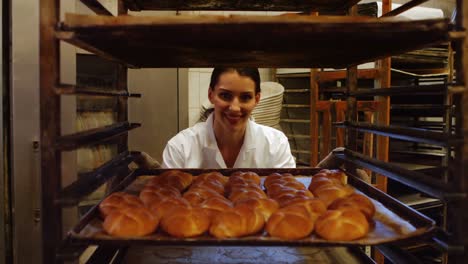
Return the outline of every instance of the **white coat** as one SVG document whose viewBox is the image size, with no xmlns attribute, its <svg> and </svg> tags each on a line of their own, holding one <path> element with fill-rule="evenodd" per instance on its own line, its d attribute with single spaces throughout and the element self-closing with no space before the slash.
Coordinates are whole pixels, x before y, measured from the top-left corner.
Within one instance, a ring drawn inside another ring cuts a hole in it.
<svg viewBox="0 0 468 264">
<path fill-rule="evenodd" d="M 217 145 L 213 128 L 213 112 L 205 122 L 198 123 L 193 126 L 182 131 L 172 138 L 167 144 L 163 153 L 163 161 L 161 166 L 164 168 L 189 168 L 218 169 L 227 167 Z M 289 143 L 287 137 L 279 130 L 266 126 L 257 124 L 250 119 L 247 123 L 244 141 L 238 156 L 233 167 L 236 168 L 295 168 L 295 161 L 291 153 Z"/>
</svg>

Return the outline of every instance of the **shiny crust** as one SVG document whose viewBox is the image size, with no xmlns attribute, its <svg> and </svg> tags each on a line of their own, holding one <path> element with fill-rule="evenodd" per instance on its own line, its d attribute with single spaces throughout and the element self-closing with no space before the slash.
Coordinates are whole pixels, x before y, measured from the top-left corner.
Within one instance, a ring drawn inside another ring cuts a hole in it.
<svg viewBox="0 0 468 264">
<path fill-rule="evenodd" d="M 216 215 L 216 216 L 213 220 L 209 230 L 210 234 L 217 238 L 227 238 L 240 237 L 249 235 L 254 234 L 258 232 L 263 228 L 265 223 L 264 216 L 258 211 L 253 209 L 249 206 L 240 204 L 233 208 Z"/>
<path fill-rule="evenodd" d="M 271 215 L 279 209 L 279 205 L 278 202 L 272 199 L 266 198 L 262 198 L 258 199 L 254 198 L 248 198 L 250 199 L 246 199 L 239 201 L 236 205 L 236 206 L 241 204 L 249 207 L 260 212 L 263 216 L 266 222 L 270 217 Z"/>
<path fill-rule="evenodd" d="M 198 236 L 206 232 L 210 225 L 210 220 L 207 214 L 200 208 L 190 207 L 176 207 L 171 210 L 170 214 L 166 214 L 161 220 L 161 228 L 167 233 L 172 236 L 182 238 Z"/>
<path fill-rule="evenodd" d="M 375 213 L 375 207 L 371 200 L 365 196 L 360 194 L 355 193 L 345 198 L 340 198 L 334 201 L 329 207 L 329 209 L 334 210 L 359 210 L 365 215 L 368 220 L 372 219 Z"/>
<path fill-rule="evenodd" d="M 114 212 L 126 207 L 144 207 L 144 205 L 140 198 L 136 196 L 123 192 L 115 192 L 107 197 L 99 204 L 99 208 L 101 215 L 103 218 Z"/>
<path fill-rule="evenodd" d="M 164 217 L 165 215 L 170 214 L 172 209 L 175 207 L 190 207 L 190 205 L 188 201 L 180 197 L 167 197 L 167 198 L 157 203 L 156 203 L 149 205 L 149 207 L 150 211 L 160 219 Z"/>
<path fill-rule="evenodd" d="M 216 181 L 220 182 L 223 186 L 228 182 L 229 178 L 230 177 L 227 177 L 218 172 L 211 172 L 207 173 L 204 173 L 197 176 L 193 178 L 193 184 L 198 184 L 196 183 L 202 182 L 207 180 L 212 181 Z"/>
<path fill-rule="evenodd" d="M 300 239 L 306 237 L 311 234 L 314 228 L 314 221 L 310 217 L 308 212 L 304 207 L 296 206 L 292 206 L 290 207 L 285 207 L 280 209 L 271 215 L 266 225 L 266 230 L 270 236 L 277 237 L 282 239 L 289 240 Z"/>
<path fill-rule="evenodd" d="M 339 198 L 342 198 L 350 195 L 354 193 L 354 189 L 350 186 L 346 185 L 347 186 L 325 186 L 315 191 L 314 195 L 325 203 L 327 207 L 334 201 Z"/>
<path fill-rule="evenodd" d="M 229 209 L 234 207 L 233 203 L 224 197 L 214 196 L 207 199 L 198 205 L 198 207 L 202 208 L 205 212 L 210 218 L 211 220 L 217 214 L 224 211 L 229 210 Z"/>
<path fill-rule="evenodd" d="M 151 186 L 155 186 L 168 185 L 176 188 L 180 191 L 182 191 L 189 187 L 191 185 L 193 178 L 192 174 L 184 172 L 177 170 L 170 170 L 163 173 L 158 176 L 156 176 L 147 183 L 147 185 Z"/>
<path fill-rule="evenodd" d="M 183 194 L 183 198 L 184 198 L 193 206 L 197 206 L 202 203 L 206 200 L 211 197 L 223 197 L 222 195 L 211 189 L 207 188 L 197 187 L 193 187 L 195 188 L 190 188 L 187 192 Z"/>
<path fill-rule="evenodd" d="M 173 187 L 169 186 L 145 186 L 141 191 L 139 195 L 139 197 L 147 207 L 148 205 L 159 202 L 167 198 L 168 197 L 181 197 L 180 191 L 177 189 Z"/>
<path fill-rule="evenodd" d="M 367 235 L 369 231 L 369 224 L 364 214 L 357 210 L 328 210 L 327 212 L 317 219 L 316 226 L 316 233 L 323 238 L 327 240 L 338 241 L 349 241 L 361 238 Z"/>
<path fill-rule="evenodd" d="M 149 210 L 144 207 L 126 207 L 112 213 L 105 218 L 103 225 L 103 229 L 109 234 L 113 236 L 120 237 L 139 237 L 147 235 L 154 232 L 157 228 L 159 221 L 157 217 L 152 214 Z"/>
</svg>

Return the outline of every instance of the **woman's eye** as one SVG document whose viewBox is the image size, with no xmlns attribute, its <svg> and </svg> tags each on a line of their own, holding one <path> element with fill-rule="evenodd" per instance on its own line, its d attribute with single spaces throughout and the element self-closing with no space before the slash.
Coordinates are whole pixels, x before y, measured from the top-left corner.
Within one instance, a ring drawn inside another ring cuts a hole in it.
<svg viewBox="0 0 468 264">
<path fill-rule="evenodd" d="M 230 100 L 232 97 L 233 96 L 229 93 L 220 93 L 219 96 L 221 99 L 226 100 Z"/>
<path fill-rule="evenodd" d="M 248 94 L 244 94 L 246 95 L 241 95 L 241 99 L 240 97 L 241 101 L 243 101 L 245 102 L 251 100 L 253 98 L 252 95 Z"/>
</svg>

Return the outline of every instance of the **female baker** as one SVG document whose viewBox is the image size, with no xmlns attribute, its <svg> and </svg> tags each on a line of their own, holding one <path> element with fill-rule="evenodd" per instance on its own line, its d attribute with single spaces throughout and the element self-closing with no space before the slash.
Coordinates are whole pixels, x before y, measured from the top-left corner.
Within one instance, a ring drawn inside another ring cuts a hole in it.
<svg viewBox="0 0 468 264">
<path fill-rule="evenodd" d="M 295 162 L 290 150 L 288 139 L 280 130 L 257 124 L 250 118 L 252 111 L 259 101 L 261 96 L 259 71 L 255 68 L 215 68 L 212 74 L 208 91 L 208 97 L 215 110 L 210 114 L 206 121 L 197 124 L 180 132 L 168 142 L 163 153 L 162 168 L 295 168 Z"/>
</svg>

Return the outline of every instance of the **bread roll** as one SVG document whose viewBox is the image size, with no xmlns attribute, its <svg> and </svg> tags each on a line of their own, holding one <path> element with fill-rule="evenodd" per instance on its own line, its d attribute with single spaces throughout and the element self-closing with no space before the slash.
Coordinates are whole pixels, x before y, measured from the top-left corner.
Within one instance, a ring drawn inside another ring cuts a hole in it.
<svg viewBox="0 0 468 264">
<path fill-rule="evenodd" d="M 244 199 L 255 198 L 267 198 L 266 194 L 263 191 L 259 192 L 260 191 L 246 190 L 240 189 L 235 192 L 231 193 L 230 197 L 229 195 L 229 200 L 230 200 L 234 203 L 235 203 Z"/>
<path fill-rule="evenodd" d="M 214 217 L 209 230 L 210 234 L 218 238 L 227 238 L 240 237 L 256 233 L 260 231 L 263 227 L 265 223 L 264 216 L 258 211 L 253 209 L 249 206 L 240 204 L 231 209 L 218 214 Z"/>
<path fill-rule="evenodd" d="M 210 180 L 210 181 L 214 180 L 219 182 L 224 186 L 227 182 L 230 179 L 218 172 L 210 172 L 208 173 L 204 173 L 199 175 L 195 178 L 194 179 L 192 184 L 195 184 L 202 181 Z"/>
<path fill-rule="evenodd" d="M 190 188 L 194 188 L 198 187 L 211 189 L 212 190 L 220 194 L 220 195 L 224 195 L 225 191 L 224 185 L 219 181 L 214 179 L 206 179 L 206 180 L 194 182 L 191 186 Z"/>
<path fill-rule="evenodd" d="M 198 236 L 202 234 L 207 231 L 210 225 L 210 220 L 208 216 L 201 208 L 190 207 L 181 206 L 177 206 L 171 210 L 169 214 L 164 215 L 161 221 L 161 228 L 167 233 L 172 236 L 183 238 L 190 237 Z"/>
<path fill-rule="evenodd" d="M 104 218 L 113 212 L 126 207 L 144 207 L 143 202 L 136 196 L 123 192 L 115 192 L 104 199 L 99 205 L 99 209 L 102 217 Z"/>
<path fill-rule="evenodd" d="M 338 180 L 333 178 L 329 178 L 325 176 L 319 176 L 314 176 L 313 177 L 309 186 L 308 189 L 309 190 L 313 193 L 318 189 L 324 186 L 342 186 L 341 182 Z"/>
<path fill-rule="evenodd" d="M 151 213 L 147 208 L 143 207 L 126 207 L 113 212 L 106 217 L 103 224 L 103 229 L 109 234 L 113 236 L 120 237 L 139 237 L 147 235 L 154 232 L 157 228 L 159 222 L 158 218 Z"/>
<path fill-rule="evenodd" d="M 287 240 L 301 239 L 310 235 L 314 228 L 314 221 L 309 217 L 309 213 L 302 207 L 291 206 L 293 207 L 288 207 L 282 208 L 272 214 L 268 221 L 266 225 L 266 230 L 271 236 L 276 237 Z"/>
<path fill-rule="evenodd" d="M 193 177 L 192 174 L 183 172 L 178 170 L 168 170 L 170 171 L 166 171 L 158 176 L 156 176 L 146 184 L 150 186 L 167 185 L 177 188 L 181 192 L 187 188 L 189 187 L 192 182 Z"/>
<path fill-rule="evenodd" d="M 156 202 L 162 201 L 164 199 L 168 197 L 181 197 L 179 190 L 173 187 L 169 186 L 145 186 L 141 191 L 139 195 L 140 198 L 143 202 L 147 206 Z"/>
<path fill-rule="evenodd" d="M 198 205 L 198 207 L 202 208 L 205 212 L 210 218 L 211 220 L 217 214 L 224 211 L 229 210 L 227 209 L 233 208 L 233 203 L 224 197 L 218 196 L 214 196 L 205 200 Z"/>
<path fill-rule="evenodd" d="M 288 205 L 287 207 L 298 206 L 302 206 L 308 212 L 310 217 L 315 220 L 316 219 L 327 211 L 327 208 L 325 204 L 322 200 L 315 198 L 309 198 L 301 200 L 296 200 Z"/>
<path fill-rule="evenodd" d="M 365 215 L 368 220 L 372 219 L 375 213 L 375 207 L 371 200 L 365 196 L 361 194 L 354 193 L 349 196 L 344 198 L 340 198 L 336 200 L 331 204 L 330 203 L 329 209 L 334 210 L 346 210 L 350 209 L 355 210 L 359 210 Z"/>
<path fill-rule="evenodd" d="M 265 188 L 269 188 L 268 187 L 271 183 L 280 179 L 283 177 L 281 174 L 277 173 L 273 173 L 271 174 L 265 178 L 264 183 Z"/>
<path fill-rule="evenodd" d="M 279 204 L 275 200 L 267 198 L 262 198 L 258 199 L 254 198 L 250 198 L 239 201 L 235 204 L 237 205 L 242 204 L 250 207 L 255 210 L 259 211 L 263 216 L 265 220 L 265 222 L 268 221 L 269 217 L 275 212 L 279 209 Z"/>
<path fill-rule="evenodd" d="M 316 233 L 323 238 L 327 240 L 338 241 L 349 241 L 361 238 L 367 235 L 369 231 L 369 224 L 364 214 L 357 210 L 347 210 L 343 211 L 339 210 L 329 210 L 317 219 L 316 224 Z"/>
<path fill-rule="evenodd" d="M 264 185 L 267 190 L 270 186 L 271 185 L 276 183 L 277 184 L 284 184 L 290 182 L 298 182 L 296 178 L 290 174 L 282 174 L 282 176 L 280 178 L 275 176 L 271 179 L 266 178 L 265 181 Z M 268 179 L 268 181 L 266 180 Z"/>
<path fill-rule="evenodd" d="M 183 198 L 187 200 L 192 206 L 198 206 L 198 205 L 206 200 L 211 197 L 217 197 L 215 196 L 224 197 L 212 189 L 206 188 L 196 187 L 194 188 L 190 188 L 187 192 L 183 194 Z"/>
<path fill-rule="evenodd" d="M 151 204 L 148 206 L 151 212 L 155 215 L 160 219 L 171 212 L 170 211 L 175 207 L 190 207 L 190 205 L 188 201 L 180 197 L 169 197 L 157 203 Z"/>
<path fill-rule="evenodd" d="M 345 197 L 351 195 L 354 191 L 354 190 L 351 186 L 345 185 L 347 186 L 337 186 L 327 185 L 315 190 L 314 195 L 325 203 L 327 207 L 335 200 L 339 198 Z"/>
<path fill-rule="evenodd" d="M 261 184 L 261 179 L 259 175 L 253 172 L 236 172 L 232 174 L 230 178 L 230 181 L 236 178 L 240 178 L 246 181 L 252 181 L 259 185 Z"/>
</svg>

